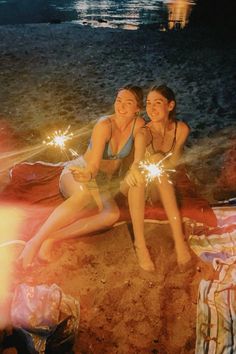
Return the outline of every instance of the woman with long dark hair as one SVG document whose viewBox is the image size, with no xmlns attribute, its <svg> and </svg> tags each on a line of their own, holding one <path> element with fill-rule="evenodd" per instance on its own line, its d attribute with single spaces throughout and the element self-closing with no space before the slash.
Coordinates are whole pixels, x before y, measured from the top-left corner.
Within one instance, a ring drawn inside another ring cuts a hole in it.
<svg viewBox="0 0 236 354">
<path fill-rule="evenodd" d="M 146 126 L 146 153 L 145 157 L 150 161 L 156 163 L 165 158 L 164 163 L 165 168 L 174 168 L 177 164 L 182 154 L 184 145 L 188 137 L 190 130 L 187 124 L 176 119 L 176 100 L 173 91 L 164 84 L 159 86 L 153 86 L 148 93 L 146 103 L 146 111 L 150 121 Z M 157 178 L 147 186 L 146 193 L 146 197 L 153 202 L 160 198 L 161 200 L 170 224 L 175 245 L 178 265 L 181 270 L 187 267 L 191 259 L 189 249 L 184 239 L 184 235 L 182 225 L 182 221 L 176 199 L 175 189 L 173 185 L 169 182 L 167 174 L 164 173 L 160 178 Z M 137 176 L 139 171 L 135 166 L 131 169 L 131 173 L 126 177 L 126 181 L 130 187 L 129 196 L 129 202 L 135 238 L 135 247 L 140 266 L 146 270 L 150 271 L 154 270 L 154 264 L 150 257 L 145 241 L 144 234 L 144 219 L 145 191 L 144 183 L 137 185 Z"/>
</svg>

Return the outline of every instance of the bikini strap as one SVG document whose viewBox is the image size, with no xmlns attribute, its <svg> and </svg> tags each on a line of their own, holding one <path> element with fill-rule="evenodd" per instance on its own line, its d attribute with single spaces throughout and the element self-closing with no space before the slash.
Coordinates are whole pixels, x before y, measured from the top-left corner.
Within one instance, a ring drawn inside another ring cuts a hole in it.
<svg viewBox="0 0 236 354">
<path fill-rule="evenodd" d="M 153 153 L 155 153 L 156 152 L 154 147 L 153 140 L 153 135 L 151 129 L 147 126 L 148 129 L 151 136 L 151 141 L 149 145 L 151 145 Z"/>
<path fill-rule="evenodd" d="M 148 126 L 147 124 L 146 127 L 148 129 L 151 136 L 151 140 L 150 144 L 153 144 L 153 136 L 151 130 Z"/>
<path fill-rule="evenodd" d="M 175 132 L 174 137 L 176 141 L 177 128 L 178 122 L 176 119 L 175 124 Z"/>
<path fill-rule="evenodd" d="M 134 131 L 134 130 L 137 119 L 137 117 L 135 117 L 132 129 L 131 134 L 132 136 Z"/>
<path fill-rule="evenodd" d="M 170 151 L 173 150 L 176 144 L 176 140 L 177 130 L 178 121 L 176 119 L 175 124 L 175 128 L 174 137 L 171 149 L 170 150 Z"/>
<path fill-rule="evenodd" d="M 110 123 L 110 137 L 108 141 L 106 142 L 109 143 L 112 137 L 112 122 L 110 117 L 108 117 L 108 119 Z"/>
</svg>

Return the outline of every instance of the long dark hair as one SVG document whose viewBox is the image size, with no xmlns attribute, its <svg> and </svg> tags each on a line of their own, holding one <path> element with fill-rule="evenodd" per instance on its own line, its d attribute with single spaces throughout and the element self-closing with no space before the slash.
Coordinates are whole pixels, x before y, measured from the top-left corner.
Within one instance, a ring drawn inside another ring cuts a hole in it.
<svg viewBox="0 0 236 354">
<path fill-rule="evenodd" d="M 169 112 L 169 119 L 173 121 L 174 121 L 177 119 L 176 116 L 176 104 L 177 106 L 175 95 L 172 89 L 166 85 L 164 84 L 160 85 L 156 85 L 152 86 L 148 93 L 153 92 L 157 92 L 159 93 L 168 100 L 168 102 L 174 101 L 175 103 L 175 105 L 172 111 Z"/>
<path fill-rule="evenodd" d="M 140 109 L 143 109 L 143 98 L 144 100 L 143 92 L 142 88 L 141 88 L 138 86 L 130 84 L 128 84 L 124 86 L 120 88 L 119 87 L 118 93 L 123 90 L 127 90 L 131 92 L 134 96 L 136 98 L 137 104 Z"/>
</svg>

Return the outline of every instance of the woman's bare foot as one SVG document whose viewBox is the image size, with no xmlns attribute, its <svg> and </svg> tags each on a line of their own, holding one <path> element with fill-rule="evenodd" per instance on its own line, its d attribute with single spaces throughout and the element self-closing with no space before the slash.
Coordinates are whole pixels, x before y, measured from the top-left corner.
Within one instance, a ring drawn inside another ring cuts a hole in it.
<svg viewBox="0 0 236 354">
<path fill-rule="evenodd" d="M 55 241 L 55 240 L 48 238 L 50 239 L 46 239 L 41 246 L 39 251 L 38 254 L 39 261 L 41 261 L 45 263 L 49 263 L 52 259 L 52 252 Z"/>
<path fill-rule="evenodd" d="M 151 272 L 155 270 L 155 268 L 154 264 L 151 259 L 149 252 L 146 246 L 141 246 L 143 247 L 137 246 L 135 246 L 135 249 L 138 260 L 138 262 L 141 268 L 145 270 Z"/>
<path fill-rule="evenodd" d="M 25 246 L 23 250 L 17 260 L 17 265 L 21 265 L 24 270 L 31 266 L 34 260 L 40 246 L 40 245 L 37 240 L 33 240 L 28 241 Z"/>
<path fill-rule="evenodd" d="M 188 271 L 191 266 L 192 258 L 187 245 L 184 241 L 181 245 L 177 245 L 176 247 L 177 259 L 178 266 L 180 271 L 183 272 Z"/>
</svg>

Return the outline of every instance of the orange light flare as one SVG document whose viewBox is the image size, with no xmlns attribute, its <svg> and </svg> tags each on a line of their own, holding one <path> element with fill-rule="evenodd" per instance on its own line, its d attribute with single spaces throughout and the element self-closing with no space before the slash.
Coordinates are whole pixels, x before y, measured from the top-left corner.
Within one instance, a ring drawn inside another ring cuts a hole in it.
<svg viewBox="0 0 236 354">
<path fill-rule="evenodd" d="M 9 323 L 9 309 L 10 311 L 9 301 L 11 292 L 11 288 L 13 277 L 13 263 L 18 256 L 25 242 L 21 240 L 17 240 L 23 221 L 24 217 L 24 212 L 18 208 L 13 206 L 8 205 L 0 206 L 0 233 L 1 237 L 0 250 L 0 312 L 0 330 L 6 328 Z"/>
</svg>

